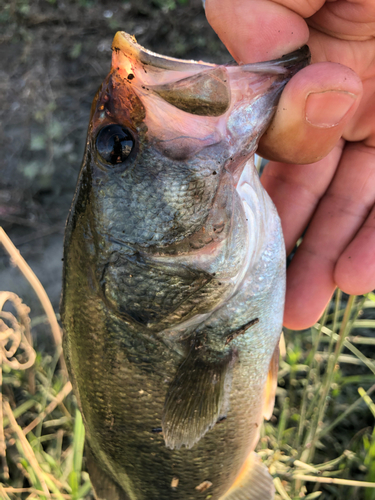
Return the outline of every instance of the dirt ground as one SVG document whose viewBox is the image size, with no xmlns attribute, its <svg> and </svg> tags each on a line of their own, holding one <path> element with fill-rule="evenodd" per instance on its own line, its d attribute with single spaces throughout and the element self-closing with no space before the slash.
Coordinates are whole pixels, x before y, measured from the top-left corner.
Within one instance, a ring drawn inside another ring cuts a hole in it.
<svg viewBox="0 0 375 500">
<path fill-rule="evenodd" d="M 112 39 L 117 30 L 123 30 L 136 36 L 138 42 L 153 51 L 180 58 L 200 59 L 218 63 L 231 61 L 231 57 L 207 23 L 201 0 L 0 0 L 0 224 L 7 232 L 44 285 L 57 312 L 61 288 L 62 249 L 64 225 L 72 198 L 83 152 L 90 107 L 94 94 L 110 68 Z M 10 265 L 8 257 L 0 247 L 0 289 L 14 291 L 30 306 L 34 317 L 43 314 L 35 295 L 18 271 Z"/>
</svg>

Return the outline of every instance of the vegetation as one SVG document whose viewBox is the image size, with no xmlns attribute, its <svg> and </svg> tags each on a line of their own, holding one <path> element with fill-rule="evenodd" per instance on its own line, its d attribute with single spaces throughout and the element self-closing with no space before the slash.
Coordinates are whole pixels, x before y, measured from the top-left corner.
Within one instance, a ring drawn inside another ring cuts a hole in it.
<svg viewBox="0 0 375 500">
<path fill-rule="evenodd" d="M 375 435 L 374 428 L 375 406 L 371 397 L 375 389 L 375 364 L 371 356 L 375 342 L 374 330 L 375 321 L 369 318 L 374 317 L 375 309 L 374 295 L 370 294 L 365 297 L 343 297 L 338 289 L 333 300 L 320 321 L 306 332 L 286 332 L 286 356 L 280 363 L 278 396 L 273 419 L 264 425 L 259 452 L 271 471 L 279 497 L 283 499 L 318 498 L 322 500 L 347 498 L 370 500 L 375 499 Z"/>
<path fill-rule="evenodd" d="M 278 500 L 318 499 L 347 499 L 375 500 L 375 405 L 372 398 L 375 388 L 375 362 L 371 357 L 375 339 L 375 293 L 362 297 L 346 297 L 339 290 L 320 321 L 309 330 L 302 332 L 285 331 L 286 348 L 282 346 L 276 407 L 272 419 L 263 426 L 258 451 L 273 476 Z M 84 427 L 63 365 L 60 361 L 61 345 L 55 335 L 55 353 L 39 352 L 35 356 L 29 344 L 31 338 L 27 332 L 36 330 L 48 316 L 35 318 L 29 323 L 27 309 L 13 293 L 3 298 L 0 292 L 0 308 L 7 302 L 12 303 L 14 317 L 9 307 L 0 311 L 0 341 L 2 384 L 3 436 L 0 435 L 0 455 L 2 462 L 0 497 L 7 500 L 20 499 L 47 499 L 51 498 L 75 500 L 92 498 L 90 480 L 85 470 L 84 451 Z M 8 241 L 8 249 L 27 277 L 27 265 Z M 4 244 L 6 236 L 2 231 L 0 241 Z"/>
</svg>

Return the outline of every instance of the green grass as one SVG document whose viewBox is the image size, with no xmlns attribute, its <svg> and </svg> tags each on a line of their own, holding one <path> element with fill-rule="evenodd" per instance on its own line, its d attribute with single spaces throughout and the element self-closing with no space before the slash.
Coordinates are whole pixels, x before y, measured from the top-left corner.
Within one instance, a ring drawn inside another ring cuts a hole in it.
<svg viewBox="0 0 375 500">
<path fill-rule="evenodd" d="M 321 321 L 312 328 L 302 332 L 285 331 L 286 355 L 280 360 L 279 385 L 274 415 L 263 427 L 258 452 L 274 477 L 278 499 L 352 499 L 375 500 L 375 488 L 362 486 L 362 482 L 375 483 L 375 432 L 374 428 L 375 408 L 375 362 L 373 354 L 375 330 L 375 302 L 372 293 L 365 297 L 345 297 L 338 291 Z M 1 480 L 0 499 L 44 499 L 51 498 L 75 500 L 91 498 L 91 487 L 84 460 L 84 427 L 69 385 L 57 368 L 59 356 L 39 352 L 32 370 L 18 371 L 3 364 L 3 389 L 4 405 L 4 426 L 9 477 Z"/>
<path fill-rule="evenodd" d="M 344 498 L 375 500 L 375 489 L 369 484 L 363 488 L 364 483 L 375 483 L 375 434 L 374 427 L 375 407 L 372 398 L 375 393 L 375 362 L 372 358 L 375 333 L 373 320 L 361 319 L 362 316 L 374 316 L 375 310 L 374 296 L 370 294 L 366 297 L 350 297 L 343 300 L 341 292 L 337 291 L 335 298 L 319 323 L 309 330 L 302 332 L 285 331 L 287 348 L 286 357 L 280 364 L 278 396 L 273 419 L 265 423 L 258 450 L 274 478 L 278 498 L 295 500 L 301 498 L 340 499 Z"/>
<path fill-rule="evenodd" d="M 33 498 L 44 499 L 51 498 L 77 500 L 89 497 L 91 486 L 89 478 L 83 467 L 84 430 L 82 419 L 71 391 L 71 387 L 56 370 L 58 356 L 42 355 L 38 354 L 34 367 L 35 383 L 35 394 L 29 393 L 29 380 L 27 372 L 15 371 L 3 365 L 3 395 L 10 403 L 4 403 L 4 429 L 7 448 L 7 460 L 10 478 L 1 480 L 0 498 L 13 499 Z"/>
</svg>

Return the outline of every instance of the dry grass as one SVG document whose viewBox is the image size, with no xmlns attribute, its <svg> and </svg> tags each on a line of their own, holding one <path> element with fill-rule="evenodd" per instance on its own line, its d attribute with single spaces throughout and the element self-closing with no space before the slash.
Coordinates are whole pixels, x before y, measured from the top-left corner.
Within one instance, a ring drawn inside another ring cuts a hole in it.
<svg viewBox="0 0 375 500">
<path fill-rule="evenodd" d="M 278 499 L 291 500 L 304 499 L 352 499 L 375 500 L 375 437 L 374 422 L 375 362 L 373 354 L 375 333 L 375 295 L 369 294 L 365 297 L 345 297 L 337 290 L 334 300 L 319 323 L 309 330 L 302 332 L 285 331 L 286 343 L 285 357 L 280 360 L 279 385 L 274 417 L 264 425 L 258 451 L 273 476 Z M 0 434 L 0 451 L 3 457 L 2 468 L 3 481 L 0 485 L 0 498 L 11 500 L 18 499 L 62 499 L 75 500 L 91 498 L 91 487 L 88 475 L 84 468 L 84 426 L 62 364 L 58 367 L 61 354 L 61 332 L 47 297 L 25 262 L 0 229 L 0 240 L 8 250 L 14 263 L 19 266 L 31 283 L 42 302 L 54 333 L 56 348 L 55 355 L 35 354 L 27 338 L 30 324 L 26 306 L 13 294 L 4 295 L 2 305 L 9 300 L 13 302 L 14 315 L 13 320 L 5 310 L 0 317 L 0 338 L 2 345 L 3 441 Z M 13 344 L 7 341 L 12 337 Z"/>
</svg>

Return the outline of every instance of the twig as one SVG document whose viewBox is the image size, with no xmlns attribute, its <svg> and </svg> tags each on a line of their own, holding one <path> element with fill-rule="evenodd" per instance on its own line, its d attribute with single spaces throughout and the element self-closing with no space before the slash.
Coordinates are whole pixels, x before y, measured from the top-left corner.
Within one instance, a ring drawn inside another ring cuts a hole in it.
<svg viewBox="0 0 375 500">
<path fill-rule="evenodd" d="M 274 485 L 278 493 L 279 493 L 283 500 L 291 500 L 290 496 L 288 494 L 283 486 L 281 481 L 279 477 L 277 477 L 273 479 L 273 481 Z"/>
<path fill-rule="evenodd" d="M 369 359 L 360 351 L 346 338 L 344 341 L 343 345 L 348 349 L 364 364 L 375 374 L 375 363 L 371 360 Z M 323 333 L 330 337 L 337 342 L 339 341 L 339 335 L 336 334 L 326 327 L 322 328 Z M 318 325 L 314 325 L 315 328 Z"/>
<path fill-rule="evenodd" d="M 3 500 L 10 500 L 10 498 L 7 494 L 5 489 L 0 483 L 0 498 Z"/>
<path fill-rule="evenodd" d="M 2 291 L 0 294 L 0 362 L 6 364 L 16 370 L 25 370 L 31 367 L 35 363 L 36 354 L 25 333 L 26 332 L 25 323 L 29 323 L 28 314 L 30 310 L 15 293 Z M 17 321 L 16 317 L 12 313 L 2 310 L 4 305 L 8 301 L 12 303 L 22 322 Z M 26 361 L 22 363 L 15 357 L 16 353 L 19 348 L 23 350 L 26 356 Z"/>
<path fill-rule="evenodd" d="M 21 255 L 18 249 L 14 245 L 3 229 L 4 228 L 0 227 L 0 243 L 2 243 L 5 249 L 9 254 L 14 265 L 18 267 L 34 290 L 40 301 L 45 311 L 50 324 L 54 340 L 56 345 L 56 349 L 60 352 L 60 362 L 61 368 L 67 379 L 68 378 L 67 367 L 66 369 L 65 361 L 62 354 L 62 338 L 61 331 L 56 318 L 55 314 L 48 296 L 39 280 Z"/>
<path fill-rule="evenodd" d="M 44 474 L 38 463 L 30 444 L 24 435 L 21 428 L 18 424 L 13 414 L 10 406 L 8 402 L 4 400 L 3 404 L 4 410 L 9 420 L 11 426 L 13 430 L 16 434 L 21 444 L 26 458 L 33 469 L 47 498 L 51 498 L 50 493 L 44 478 Z"/>
<path fill-rule="evenodd" d="M 349 328 L 351 313 L 356 297 L 354 296 L 349 296 L 341 326 L 334 351 L 328 360 L 328 364 L 324 380 L 322 385 L 322 389 L 318 406 L 318 412 L 312 423 L 310 430 L 305 439 L 304 446 L 304 450 L 301 455 L 301 461 L 306 463 L 311 462 L 315 449 L 316 443 L 320 437 L 320 424 L 323 420 L 328 404 L 328 396 L 337 366 L 338 359 L 341 353 L 346 337 L 349 333 Z"/>
<path fill-rule="evenodd" d="M 360 395 L 363 399 L 372 413 L 375 418 L 375 405 L 371 398 L 369 396 L 361 386 L 359 389 L 358 387 L 358 391 Z"/>
<path fill-rule="evenodd" d="M 9 479 L 9 470 L 6 458 L 6 447 L 3 424 L 2 389 L 2 366 L 6 365 L 16 370 L 26 370 L 34 364 L 36 354 L 32 346 L 30 331 L 29 327 L 30 321 L 28 314 L 30 310 L 17 295 L 11 292 L 0 292 L 0 424 L 0 454 L 2 465 L 4 478 Z M 11 302 L 17 314 L 19 321 L 11 312 L 3 311 L 3 306 L 7 301 Z M 23 350 L 27 360 L 22 363 L 16 358 L 16 354 L 19 348 Z M 28 372 L 29 382 L 33 383 L 34 377 Z"/>
<path fill-rule="evenodd" d="M 23 429 L 23 434 L 26 435 L 32 430 L 41 422 L 43 421 L 45 417 L 49 414 L 55 409 L 57 405 L 59 405 L 72 390 L 72 386 L 70 382 L 67 382 L 61 391 L 57 395 L 55 399 L 49 404 L 43 412 L 30 423 L 27 427 Z"/>
<path fill-rule="evenodd" d="M 321 439 L 340 423 L 348 415 L 364 400 L 362 396 L 359 398 L 353 403 L 343 412 L 329 425 L 321 430 L 319 434 L 319 439 Z M 368 396 L 374 392 L 375 390 L 375 385 L 374 385 L 368 389 L 365 394 Z"/>
<path fill-rule="evenodd" d="M 39 491 L 34 488 L 21 488 L 5 487 L 5 488 L 0 485 L 0 493 L 4 492 L 5 494 L 10 493 L 15 493 L 13 494 L 20 493 L 34 493 L 32 494 L 40 495 L 42 492 Z M 61 494 L 61 497 L 68 499 L 71 499 L 71 495 L 67 494 Z M 51 495 L 52 498 L 59 498 L 59 496 L 53 493 Z M 8 496 L 4 498 L 9 498 Z"/>
<path fill-rule="evenodd" d="M 300 468 L 308 470 L 311 472 L 313 472 L 318 473 L 319 471 L 312 466 L 303 462 L 302 462 L 299 460 L 295 460 L 293 465 Z"/>
<path fill-rule="evenodd" d="M 339 478 L 321 477 L 310 476 L 308 475 L 297 474 L 292 476 L 294 479 L 298 479 L 303 481 L 323 483 L 332 484 L 336 484 L 349 486 L 362 487 L 371 488 L 375 488 L 375 482 L 370 482 L 351 480 L 341 479 Z"/>
<path fill-rule="evenodd" d="M 9 468 L 7 463 L 6 454 L 6 445 L 4 432 L 3 421 L 3 409 L 2 400 L 3 402 L 2 393 L 2 368 L 0 364 L 0 387 L 1 391 L 0 392 L 0 424 L 1 422 L 0 429 L 0 454 L 1 458 L 3 475 L 4 479 L 9 479 Z"/>
</svg>

